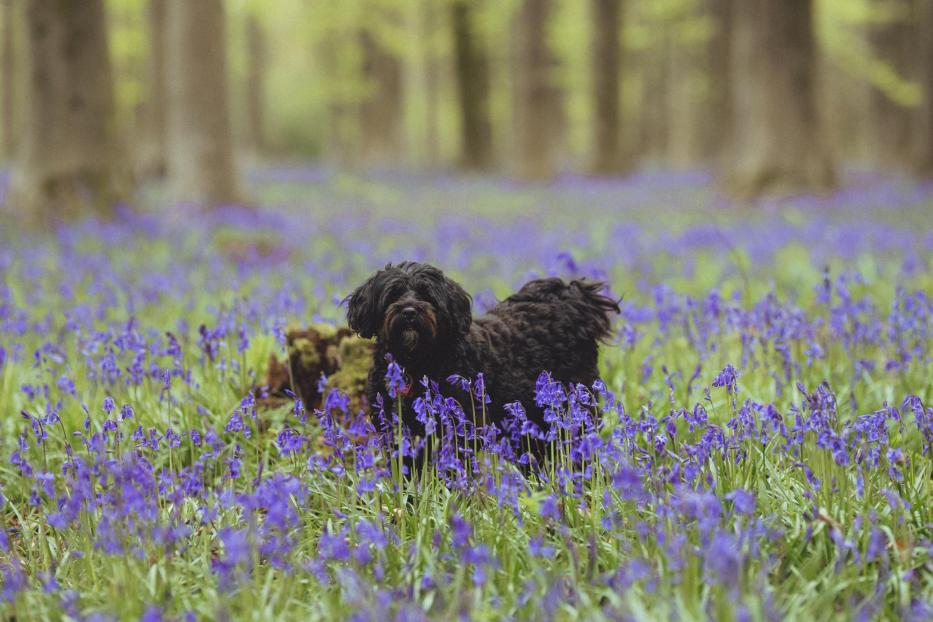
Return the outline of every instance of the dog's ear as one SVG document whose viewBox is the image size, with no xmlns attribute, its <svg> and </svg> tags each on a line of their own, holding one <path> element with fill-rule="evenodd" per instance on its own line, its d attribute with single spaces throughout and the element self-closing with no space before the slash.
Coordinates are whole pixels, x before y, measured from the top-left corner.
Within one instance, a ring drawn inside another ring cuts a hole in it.
<svg viewBox="0 0 933 622">
<path fill-rule="evenodd" d="M 379 298 L 377 291 L 377 281 L 379 274 L 377 273 L 358 288 L 343 301 L 347 303 L 347 319 L 350 328 L 365 338 L 371 338 L 375 336 L 381 323 L 378 310 Z"/>
<path fill-rule="evenodd" d="M 453 331 L 456 335 L 462 337 L 468 333 L 472 323 L 472 298 L 459 284 L 450 279 L 445 277 L 445 286 L 446 306 L 450 324 Z"/>
</svg>

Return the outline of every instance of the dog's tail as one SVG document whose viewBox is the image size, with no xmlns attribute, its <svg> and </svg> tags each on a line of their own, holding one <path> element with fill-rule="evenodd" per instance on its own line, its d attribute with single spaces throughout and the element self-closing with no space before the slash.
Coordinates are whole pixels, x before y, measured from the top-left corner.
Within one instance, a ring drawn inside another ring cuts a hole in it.
<svg viewBox="0 0 933 622">
<path fill-rule="evenodd" d="M 602 341 L 611 333 L 611 314 L 620 312 L 619 302 L 603 293 L 609 289 L 602 281 L 574 280 L 567 282 L 559 278 L 553 277 L 534 280 L 526 284 L 521 290 L 504 301 L 505 304 L 524 303 L 540 304 L 545 303 L 553 308 L 553 312 L 559 313 L 563 324 L 572 330 L 582 341 Z"/>
<path fill-rule="evenodd" d="M 581 322 L 580 328 L 589 340 L 601 341 L 608 337 L 611 331 L 611 315 L 621 313 L 619 302 L 603 293 L 609 290 L 607 284 L 599 281 L 572 280 L 566 286 L 565 300 L 581 317 Z"/>
</svg>

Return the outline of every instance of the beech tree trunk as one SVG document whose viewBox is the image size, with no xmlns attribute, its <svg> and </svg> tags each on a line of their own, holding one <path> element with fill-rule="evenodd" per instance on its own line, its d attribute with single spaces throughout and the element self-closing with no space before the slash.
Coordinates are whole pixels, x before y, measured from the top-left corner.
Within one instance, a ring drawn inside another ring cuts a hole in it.
<svg viewBox="0 0 933 622">
<path fill-rule="evenodd" d="M 873 84 L 870 93 L 871 122 L 867 126 L 874 164 L 879 167 L 901 169 L 910 168 L 912 156 L 913 120 L 914 111 L 902 102 L 895 101 L 891 93 Z M 883 13 L 882 21 L 871 25 L 868 32 L 869 40 L 875 56 L 902 80 L 913 79 L 912 71 L 917 60 L 917 46 L 914 34 L 927 38 L 933 36 L 931 32 L 922 33 L 916 32 L 913 9 L 913 0 L 876 0 L 875 7 Z"/>
<path fill-rule="evenodd" d="M 11 203 L 40 220 L 69 218 L 91 212 L 107 215 L 123 193 L 125 180 L 118 170 L 117 143 L 115 134 L 113 88 L 103 0 L 70 1 L 66 0 L 29 0 L 26 6 L 27 49 L 26 68 L 25 118 L 11 184 Z"/>
<path fill-rule="evenodd" d="M 386 49 L 373 32 L 365 29 L 360 32 L 360 43 L 363 55 L 362 72 L 368 91 L 360 106 L 360 118 L 363 163 L 382 165 L 396 162 L 401 149 L 402 103 L 402 69 L 400 61 Z"/>
<path fill-rule="evenodd" d="M 641 159 L 655 163 L 666 162 L 670 130 L 668 122 L 670 118 L 669 98 L 665 96 L 670 81 L 668 75 L 670 67 L 668 60 L 670 48 L 665 36 L 663 40 L 653 42 L 652 47 L 640 51 L 641 90 L 639 100 L 639 132 L 638 149 Z"/>
<path fill-rule="evenodd" d="M 356 164 L 358 142 L 354 136 L 358 127 L 355 102 L 351 105 L 345 93 L 340 89 L 334 89 L 330 94 L 328 100 L 328 124 L 326 130 L 326 145 L 327 155 L 341 166 L 350 167 Z M 317 49 L 317 55 L 322 65 L 326 79 L 330 84 L 336 84 L 344 70 L 340 62 L 339 35 L 328 33 L 323 39 Z"/>
<path fill-rule="evenodd" d="M 664 163 L 679 169 L 697 165 L 704 157 L 704 131 L 710 120 L 707 117 L 706 102 L 701 92 L 700 83 L 702 74 L 708 69 L 705 64 L 705 50 L 698 45 L 690 46 L 676 40 L 673 36 L 668 39 L 669 48 L 666 57 L 668 65 L 666 72 L 667 82 L 663 91 L 667 94 L 666 109 L 668 117 L 664 121 L 667 127 L 667 139 L 664 154 Z"/>
<path fill-rule="evenodd" d="M 812 25 L 812 0 L 742 0 L 734 3 L 732 53 L 735 88 L 733 92 L 734 149 L 729 181 L 734 191 L 743 195 L 826 188 L 834 181 L 833 170 L 823 143 L 817 111 L 815 82 L 816 50 Z"/>
<path fill-rule="evenodd" d="M 870 144 L 869 127 L 872 123 L 871 100 L 871 87 L 864 77 L 852 71 L 840 70 L 836 65 L 837 61 L 828 57 L 820 58 L 820 94 L 818 98 L 823 131 L 834 161 L 841 161 L 863 167 L 874 165 L 874 154 Z M 864 27 L 860 26 L 850 26 L 850 45 L 867 44 Z"/>
<path fill-rule="evenodd" d="M 246 141 L 250 150 L 257 154 L 262 152 L 265 147 L 264 116 L 265 104 L 265 80 L 267 51 L 265 35 L 261 21 L 255 13 L 250 13 L 246 19 L 247 72 L 246 81 Z"/>
<path fill-rule="evenodd" d="M 550 0 L 523 0 L 516 17 L 514 42 L 515 46 L 514 100 L 515 164 L 515 173 L 520 177 L 533 180 L 549 179 L 554 175 L 553 142 L 555 131 L 555 90 L 550 82 L 551 61 L 546 38 L 546 31 L 550 10 Z"/>
<path fill-rule="evenodd" d="M 440 112 L 441 66 L 437 52 L 432 40 L 432 35 L 439 26 L 439 11 L 435 0 L 423 0 L 421 35 L 426 38 L 428 42 L 424 47 L 424 57 L 425 119 L 424 151 L 428 162 L 435 167 L 441 159 L 439 110 Z"/>
<path fill-rule="evenodd" d="M 469 0 L 456 0 L 451 7 L 451 13 L 455 54 L 456 73 L 461 127 L 461 163 L 466 169 L 483 170 L 491 168 L 493 155 L 492 146 L 492 130 L 489 106 L 489 70 L 487 57 L 473 24 L 473 9 L 477 4 Z"/>
<path fill-rule="evenodd" d="M 918 14 L 918 32 L 923 33 L 919 40 L 921 53 L 920 66 L 921 70 L 919 76 L 922 93 L 922 100 L 918 115 L 917 150 L 917 172 L 923 176 L 933 177 L 933 33 L 933 0 L 920 0 Z"/>
<path fill-rule="evenodd" d="M 593 151 L 590 172 L 599 175 L 619 174 L 623 168 L 623 158 L 621 146 L 621 103 L 620 99 L 621 53 L 620 33 L 622 29 L 622 0 L 592 0 L 592 14 L 594 35 L 591 64 L 593 84 L 593 108 L 592 115 Z"/>
<path fill-rule="evenodd" d="M 0 62 L 0 159 L 11 159 L 15 151 L 15 112 L 16 82 L 16 48 L 14 36 L 14 6 L 12 2 L 6 1 L 0 4 L 0 54 L 2 58 Z"/>
<path fill-rule="evenodd" d="M 703 0 L 703 7 L 706 13 L 713 21 L 713 32 L 707 46 L 707 57 L 708 87 L 706 95 L 705 118 L 703 131 L 703 151 L 704 159 L 717 164 L 726 153 L 731 141 L 732 106 L 731 37 L 732 3 L 739 0 Z"/>
<path fill-rule="evenodd" d="M 222 0 L 167 0 L 167 29 L 166 70 L 169 77 L 167 93 L 167 171 L 173 195 L 176 200 L 208 206 L 237 201 L 240 197 L 234 165 L 227 93 L 224 10 Z"/>
<path fill-rule="evenodd" d="M 141 144 L 138 149 L 138 166 L 139 174 L 144 177 L 160 177 L 166 174 L 166 136 L 167 132 L 166 111 L 167 107 L 166 70 L 165 65 L 167 36 L 166 23 L 166 12 L 167 0 L 150 0 L 147 13 L 147 25 L 150 42 L 148 65 L 148 82 L 149 92 L 143 107 L 143 126 Z"/>
<path fill-rule="evenodd" d="M 327 85 L 325 92 L 327 112 L 326 123 L 323 129 L 325 154 L 327 158 L 343 168 L 350 168 L 358 164 L 360 143 L 359 138 L 359 95 L 347 81 L 346 76 L 351 75 L 359 69 L 359 61 L 348 54 L 348 50 L 356 51 L 357 42 L 354 38 L 355 29 L 334 27 L 326 30 L 312 51 L 322 70 L 321 83 Z M 276 133 L 275 144 L 281 143 L 283 137 Z"/>
</svg>

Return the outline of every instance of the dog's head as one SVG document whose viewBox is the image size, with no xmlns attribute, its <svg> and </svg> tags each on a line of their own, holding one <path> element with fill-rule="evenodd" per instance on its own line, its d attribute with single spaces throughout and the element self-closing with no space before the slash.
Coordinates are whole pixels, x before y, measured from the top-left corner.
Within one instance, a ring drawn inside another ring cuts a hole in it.
<svg viewBox="0 0 933 622">
<path fill-rule="evenodd" d="M 448 344 L 465 336 L 471 325 L 471 298 L 461 286 L 447 277 L 438 269 L 430 265 L 414 262 L 405 262 L 395 265 L 389 264 L 354 291 L 347 299 L 349 326 L 364 337 L 376 337 L 400 362 L 409 363 L 430 354 L 440 344 Z"/>
</svg>

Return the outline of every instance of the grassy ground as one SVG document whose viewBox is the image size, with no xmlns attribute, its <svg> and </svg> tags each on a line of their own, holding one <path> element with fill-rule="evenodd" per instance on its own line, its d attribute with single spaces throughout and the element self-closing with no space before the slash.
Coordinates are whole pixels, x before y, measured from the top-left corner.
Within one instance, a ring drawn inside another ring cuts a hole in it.
<svg viewBox="0 0 933 622">
<path fill-rule="evenodd" d="M 933 613 L 933 452 L 933 228 L 933 188 L 859 173 L 838 194 L 736 206 L 722 198 L 704 174 L 651 173 L 620 182 L 565 178 L 549 187 L 525 187 L 498 180 L 379 175 L 362 178 L 317 169 L 258 170 L 249 181 L 261 210 L 231 207 L 195 217 L 175 208 L 122 214 L 114 223 L 85 222 L 34 235 L 6 226 L 0 232 L 0 575 L 0 615 L 26 619 L 451 619 L 929 619 Z M 604 386 L 559 388 L 542 381 L 538 397 L 550 407 L 562 449 L 540 475 L 524 478 L 508 459 L 522 444 L 518 428 L 492 435 L 471 425 L 482 420 L 482 394 L 461 409 L 438 398 L 426 406 L 441 437 L 458 428 L 465 437 L 419 480 L 404 479 L 363 418 L 333 394 L 322 412 L 306 412 L 300 404 L 260 410 L 247 392 L 263 374 L 269 353 L 282 354 L 287 325 L 343 321 L 342 297 L 386 260 L 430 260 L 473 291 L 476 314 L 535 274 L 606 278 L 625 302 L 613 338 L 601 351 Z M 587 414 L 590 401 L 599 403 L 599 423 Z"/>
</svg>

